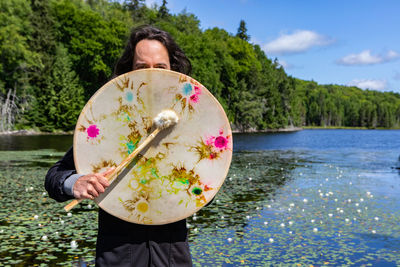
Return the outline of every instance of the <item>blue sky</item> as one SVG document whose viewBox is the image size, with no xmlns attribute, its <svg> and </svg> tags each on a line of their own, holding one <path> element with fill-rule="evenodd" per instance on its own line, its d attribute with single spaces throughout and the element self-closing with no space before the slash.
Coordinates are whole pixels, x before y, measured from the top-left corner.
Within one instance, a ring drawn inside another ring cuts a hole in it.
<svg viewBox="0 0 400 267">
<path fill-rule="evenodd" d="M 368 88 L 381 91 L 392 91 L 400 93 L 400 34 L 398 30 L 400 23 L 400 0 L 394 0 L 309 0 L 303 1 L 283 0 L 168 0 L 168 7 L 171 13 L 179 13 L 185 10 L 196 15 L 200 21 L 202 30 L 214 27 L 222 28 L 235 35 L 241 19 L 245 20 L 252 43 L 259 44 L 271 59 L 277 58 L 288 74 L 304 80 L 313 80 L 321 84 L 354 85 L 364 89 Z M 146 0 L 147 5 L 161 4 L 162 0 Z"/>
</svg>

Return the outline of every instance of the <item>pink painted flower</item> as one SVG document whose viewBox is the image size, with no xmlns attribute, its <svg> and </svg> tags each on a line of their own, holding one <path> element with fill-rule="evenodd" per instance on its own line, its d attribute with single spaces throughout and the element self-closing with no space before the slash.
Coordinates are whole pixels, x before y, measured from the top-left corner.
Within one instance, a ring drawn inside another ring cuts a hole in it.
<svg viewBox="0 0 400 267">
<path fill-rule="evenodd" d="M 99 134 L 99 130 L 96 125 L 90 125 L 87 129 L 88 138 L 96 138 Z"/>
<path fill-rule="evenodd" d="M 228 144 L 228 142 L 227 138 L 226 138 L 222 136 L 219 136 L 215 138 L 214 145 L 218 148 L 222 149 L 226 149 Z"/>
<path fill-rule="evenodd" d="M 196 103 L 200 100 L 199 99 L 198 94 L 194 94 L 190 96 L 190 101 Z"/>
<path fill-rule="evenodd" d="M 201 90 L 200 87 L 196 86 L 194 86 L 194 90 L 196 95 L 197 95 L 201 94 Z"/>
</svg>

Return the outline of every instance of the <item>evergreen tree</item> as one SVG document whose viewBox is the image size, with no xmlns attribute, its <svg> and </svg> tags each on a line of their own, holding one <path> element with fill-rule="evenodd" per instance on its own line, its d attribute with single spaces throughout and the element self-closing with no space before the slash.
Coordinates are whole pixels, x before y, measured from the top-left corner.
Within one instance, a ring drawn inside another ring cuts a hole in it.
<svg viewBox="0 0 400 267">
<path fill-rule="evenodd" d="M 78 77 L 72 69 L 72 63 L 68 56 L 66 49 L 60 45 L 57 47 L 55 61 L 52 66 L 50 74 L 45 82 L 45 86 L 42 90 L 42 94 L 39 95 L 34 102 L 36 112 L 35 117 L 36 125 L 41 131 L 67 130 L 72 130 L 75 124 L 84 102 L 84 92 L 82 87 L 79 83 Z"/>
<path fill-rule="evenodd" d="M 161 5 L 158 11 L 158 17 L 164 19 L 168 17 L 169 15 L 169 11 L 167 7 L 167 0 L 163 0 Z"/>
<path fill-rule="evenodd" d="M 239 28 L 238 28 L 236 36 L 245 41 L 249 41 L 250 40 L 250 36 L 247 33 L 247 31 L 246 24 L 244 20 L 241 20 L 240 23 Z"/>
</svg>

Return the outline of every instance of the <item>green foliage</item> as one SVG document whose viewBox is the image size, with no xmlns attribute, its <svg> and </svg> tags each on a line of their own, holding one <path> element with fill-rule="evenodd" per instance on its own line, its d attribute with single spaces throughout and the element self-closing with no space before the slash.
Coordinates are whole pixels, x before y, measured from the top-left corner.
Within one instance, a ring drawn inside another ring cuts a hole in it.
<svg viewBox="0 0 400 267">
<path fill-rule="evenodd" d="M 170 14 L 165 0 L 159 6 L 147 7 L 144 0 L 111 1 L 103 0 L 82 1 L 78 0 L 37 0 L 33 1 L 5 0 L 0 2 L 0 100 L 10 90 L 16 89 L 18 101 L 18 128 L 35 127 L 44 131 L 71 130 L 84 102 L 111 77 L 114 65 L 122 52 L 131 28 L 143 24 L 151 24 L 169 32 L 191 60 L 193 67 L 192 76 L 208 88 L 223 106 L 234 129 L 243 131 L 305 126 L 359 126 L 371 128 L 380 127 L 400 127 L 400 94 L 385 93 L 335 85 L 320 85 L 314 82 L 300 80 L 288 76 L 276 60 L 269 59 L 259 46 L 250 44 L 245 21 L 241 19 L 237 34 L 233 35 L 222 29 L 217 28 L 202 30 L 198 18 L 184 9 L 180 14 Z"/>
<path fill-rule="evenodd" d="M 302 99 L 306 109 L 306 121 L 305 125 L 316 126 L 339 126 L 377 128 L 377 127 L 390 128 L 396 128 L 400 127 L 400 118 L 399 113 L 400 99 L 400 95 L 392 92 L 381 92 L 366 90 L 365 91 L 355 87 L 348 87 L 336 85 L 319 85 L 314 82 L 303 81 L 296 79 L 296 90 L 297 98 Z"/>
</svg>

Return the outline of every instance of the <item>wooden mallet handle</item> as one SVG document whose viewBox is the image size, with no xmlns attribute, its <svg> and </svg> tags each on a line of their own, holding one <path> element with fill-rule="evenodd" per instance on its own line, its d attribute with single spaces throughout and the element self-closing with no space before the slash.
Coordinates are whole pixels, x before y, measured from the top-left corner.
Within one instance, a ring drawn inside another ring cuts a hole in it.
<svg viewBox="0 0 400 267">
<path fill-rule="evenodd" d="M 129 164 L 143 149 L 145 147 L 153 140 L 160 131 L 160 128 L 156 128 L 143 142 L 143 143 L 138 146 L 133 152 L 118 165 L 112 172 L 105 176 L 106 179 L 110 182 L 113 180 L 115 175 L 117 174 Z M 84 199 L 76 199 L 74 200 L 73 200 L 68 204 L 64 207 L 64 210 L 68 212 L 69 211 L 82 201 Z"/>
</svg>

